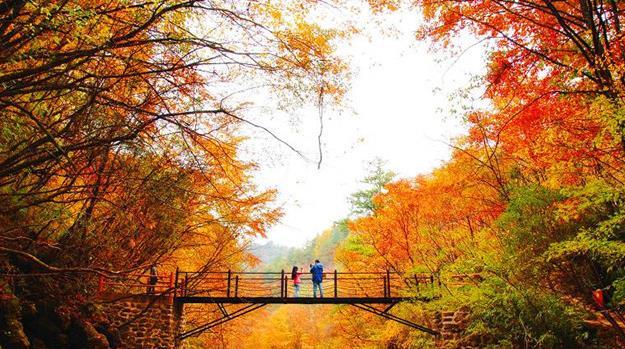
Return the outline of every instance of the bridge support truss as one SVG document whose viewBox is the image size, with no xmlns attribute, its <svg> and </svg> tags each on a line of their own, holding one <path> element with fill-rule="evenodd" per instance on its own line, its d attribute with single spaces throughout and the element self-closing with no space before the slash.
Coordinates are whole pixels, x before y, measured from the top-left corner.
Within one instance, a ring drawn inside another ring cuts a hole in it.
<svg viewBox="0 0 625 349">
<path fill-rule="evenodd" d="M 239 317 L 264 307 L 269 304 L 325 304 L 350 305 L 356 308 L 421 331 L 437 337 L 440 332 L 389 313 L 391 309 L 400 302 L 410 300 L 414 301 L 416 299 L 390 298 L 291 298 L 281 299 L 258 297 L 256 299 L 244 298 L 230 298 L 232 299 L 203 297 L 200 299 L 189 299 L 197 297 L 180 298 L 176 300 L 182 302 L 181 307 L 184 303 L 203 304 L 216 304 L 222 316 L 178 335 L 178 340 L 183 340 L 190 337 L 198 335 L 212 328 L 233 320 Z M 243 304 L 243 307 L 229 313 L 225 307 L 226 304 Z M 387 305 L 384 309 L 380 310 L 371 304 L 378 304 Z"/>
<path fill-rule="evenodd" d="M 222 317 L 218 318 L 207 323 L 196 327 L 190 330 L 185 332 L 178 335 L 178 340 L 183 340 L 192 336 L 198 335 L 212 328 L 223 324 L 253 311 L 261 308 L 267 305 L 266 303 L 262 303 L 256 304 L 248 304 L 242 307 L 231 313 L 227 312 L 222 304 L 219 305 L 222 310 Z"/>
<path fill-rule="evenodd" d="M 383 310 L 380 310 L 370 305 L 366 304 L 353 304 L 351 305 L 357 308 L 371 313 L 389 320 L 391 320 L 410 327 L 424 332 L 435 336 L 439 336 L 439 332 L 424 326 L 415 323 L 406 319 L 404 319 L 389 313 L 390 308 L 392 308 L 396 303 L 395 303 Z"/>
</svg>

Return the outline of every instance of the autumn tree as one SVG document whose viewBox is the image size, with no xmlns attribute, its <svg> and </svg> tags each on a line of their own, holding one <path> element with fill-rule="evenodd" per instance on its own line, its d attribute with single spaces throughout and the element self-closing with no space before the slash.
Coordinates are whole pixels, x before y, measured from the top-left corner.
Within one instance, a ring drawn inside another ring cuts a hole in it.
<svg viewBox="0 0 625 349">
<path fill-rule="evenodd" d="M 364 215 L 372 213 L 375 208 L 373 201 L 373 197 L 384 190 L 384 186 L 392 180 L 396 175 L 392 172 L 384 170 L 385 162 L 378 158 L 370 162 L 369 163 L 368 175 L 360 182 L 366 187 L 350 195 L 349 201 L 352 206 L 352 214 L 357 215 Z"/>
<path fill-rule="evenodd" d="M 483 98 L 491 103 L 486 108 L 470 111 L 465 115 L 469 133 L 453 143 L 454 152 L 449 162 L 413 187 L 413 192 L 441 182 L 447 176 L 461 185 L 452 195 L 441 186 L 432 193 L 432 200 L 415 195 L 392 199 L 388 207 L 414 207 L 408 210 L 378 210 L 354 225 L 354 232 L 370 238 L 352 251 L 366 256 L 360 259 L 397 260 L 390 247 L 402 247 L 396 234 L 406 230 L 402 224 L 386 230 L 393 223 L 375 224 L 389 217 L 412 217 L 435 209 L 439 203 L 451 202 L 444 215 L 428 215 L 434 227 L 428 237 L 436 237 L 455 216 L 467 218 L 465 226 L 457 225 L 463 243 L 455 243 L 455 259 L 446 267 L 488 274 L 487 281 L 462 302 L 475 305 L 474 332 L 490 333 L 499 344 L 539 346 L 543 343 L 567 347 L 582 346 L 583 329 L 579 325 L 585 309 L 580 312 L 579 302 L 591 308 L 590 291 L 596 288 L 621 285 L 623 240 L 621 198 L 623 190 L 623 124 L 622 37 L 623 3 L 615 1 L 411 1 L 422 10 L 424 22 L 416 36 L 429 41 L 436 47 L 460 53 L 460 34 L 471 33 L 487 52 L 487 73 L 480 80 L 486 88 Z M 394 1 L 370 1 L 374 10 L 393 10 L 401 4 Z M 543 312 L 550 321 L 532 319 L 530 313 Z M 446 248 L 433 248 L 427 243 L 426 247 L 445 255 Z M 422 237 L 412 236 L 404 240 L 417 243 Z M 471 236 L 477 232 L 481 238 L 472 241 Z M 456 307 L 463 304 L 449 299 Z M 447 231 L 444 238 L 453 238 Z"/>
<path fill-rule="evenodd" d="M 247 117 L 245 90 L 260 86 L 278 96 L 283 104 L 301 103 L 324 95 L 327 101 L 337 101 L 342 94 L 344 65 L 333 56 L 333 40 L 346 32 L 323 28 L 305 19 L 319 4 L 313 2 L 275 4 L 268 1 L 166 1 L 146 2 L 65 0 L 61 1 L 0 1 L 0 207 L 0 261 L 4 274 L 20 275 L 11 292 L 23 299 L 51 301 L 50 306 L 77 306 L 93 294 L 96 276 L 115 277 L 143 272 L 150 264 L 160 263 L 164 272 L 173 271 L 175 263 L 194 268 L 221 267 L 245 262 L 244 243 L 250 236 L 262 235 L 281 213 L 270 204 L 275 192 L 256 190 L 249 175 L 255 164 L 239 160 L 240 128 L 259 127 L 281 142 L 279 137 Z"/>
</svg>

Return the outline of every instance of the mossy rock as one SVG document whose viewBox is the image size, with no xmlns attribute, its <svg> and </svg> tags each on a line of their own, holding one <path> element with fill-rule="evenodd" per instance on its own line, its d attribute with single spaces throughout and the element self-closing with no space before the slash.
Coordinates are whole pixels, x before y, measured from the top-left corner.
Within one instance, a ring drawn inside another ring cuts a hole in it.
<svg viewBox="0 0 625 349">
<path fill-rule="evenodd" d="M 106 336 L 98 332 L 91 323 L 77 318 L 73 318 L 69 334 L 70 344 L 70 348 L 91 349 L 109 349 L 110 346 Z"/>
<path fill-rule="evenodd" d="M 99 324 L 95 326 L 96 330 L 101 333 L 106 337 L 111 348 L 116 348 L 122 344 L 122 341 L 121 334 L 118 328 L 115 328 L 109 327 L 103 324 Z"/>
<path fill-rule="evenodd" d="M 30 342 L 24 330 L 24 327 L 21 321 L 21 305 L 18 298 L 7 300 L 0 302 L 0 329 L 2 329 L 0 333 L 0 345 L 7 349 L 28 349 L 30 346 Z"/>
</svg>

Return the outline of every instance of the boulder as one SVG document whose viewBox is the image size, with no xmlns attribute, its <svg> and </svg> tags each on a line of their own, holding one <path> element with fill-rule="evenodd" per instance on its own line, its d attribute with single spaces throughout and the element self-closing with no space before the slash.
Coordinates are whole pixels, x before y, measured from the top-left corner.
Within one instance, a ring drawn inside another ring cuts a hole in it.
<svg viewBox="0 0 625 349">
<path fill-rule="evenodd" d="M 70 328 L 70 348 L 93 349 L 110 349 L 110 346 L 106 336 L 98 332 L 90 322 L 74 317 L 72 320 L 72 324 Z"/>
<path fill-rule="evenodd" d="M 30 346 L 30 342 L 24 331 L 24 327 L 21 321 L 21 306 L 18 299 L 12 299 L 10 300 L 0 302 L 0 330 L 0 346 L 11 349 L 28 349 Z"/>
<path fill-rule="evenodd" d="M 15 319 L 11 319 L 5 322 L 5 329 L 1 335 L 5 338 L 0 338 L 0 343 L 4 343 L 7 348 L 14 349 L 29 349 L 30 345 L 30 342 L 24 331 L 23 325 L 19 320 Z"/>
<path fill-rule="evenodd" d="M 89 349 L 109 349 L 110 347 L 108 340 L 104 334 L 98 332 L 91 323 L 84 321 L 83 324 Z"/>
</svg>

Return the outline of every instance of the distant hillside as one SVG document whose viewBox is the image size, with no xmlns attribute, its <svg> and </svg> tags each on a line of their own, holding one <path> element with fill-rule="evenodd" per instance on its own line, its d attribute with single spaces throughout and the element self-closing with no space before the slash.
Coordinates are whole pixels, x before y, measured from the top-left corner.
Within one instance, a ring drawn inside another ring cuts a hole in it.
<svg viewBox="0 0 625 349">
<path fill-rule="evenodd" d="M 261 265 L 267 265 L 278 259 L 282 259 L 294 251 L 296 249 L 276 244 L 271 241 L 264 244 L 253 243 L 250 248 L 249 251 L 255 255 L 261 261 Z"/>
<path fill-rule="evenodd" d="M 334 268 L 334 257 L 336 249 L 339 245 L 347 236 L 347 228 L 345 222 L 338 222 L 328 229 L 324 231 L 313 239 L 306 243 L 305 247 L 297 248 L 291 248 L 270 242 L 263 244 L 253 244 L 250 251 L 261 260 L 261 264 L 258 268 L 269 270 L 289 270 L 294 265 L 305 267 L 316 259 L 318 259 L 329 268 Z"/>
</svg>

